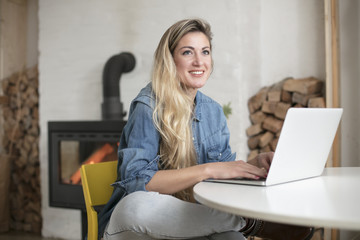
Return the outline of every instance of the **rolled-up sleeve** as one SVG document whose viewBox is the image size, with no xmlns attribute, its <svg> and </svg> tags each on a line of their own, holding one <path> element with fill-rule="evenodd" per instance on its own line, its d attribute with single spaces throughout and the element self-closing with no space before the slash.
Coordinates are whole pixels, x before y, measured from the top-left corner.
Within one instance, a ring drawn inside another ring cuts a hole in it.
<svg viewBox="0 0 360 240">
<path fill-rule="evenodd" d="M 120 170 L 121 180 L 115 183 L 114 186 L 118 185 L 125 189 L 128 194 L 136 191 L 146 191 L 145 186 L 151 179 L 158 170 L 159 155 L 158 155 L 160 135 L 154 125 L 152 118 L 153 109 L 149 105 L 142 102 L 134 102 L 131 107 L 128 121 L 123 131 L 120 143 L 118 154 L 120 165 Z"/>
</svg>

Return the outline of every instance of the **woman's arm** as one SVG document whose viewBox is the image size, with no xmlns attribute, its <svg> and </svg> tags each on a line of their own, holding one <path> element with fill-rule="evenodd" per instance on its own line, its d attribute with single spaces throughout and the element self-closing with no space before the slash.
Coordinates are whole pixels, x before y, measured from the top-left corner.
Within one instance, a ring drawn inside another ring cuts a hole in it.
<svg viewBox="0 0 360 240">
<path fill-rule="evenodd" d="M 265 178 L 268 172 L 263 168 L 259 168 L 251 164 L 249 164 L 243 161 L 233 161 L 229 162 L 220 162 L 208 163 L 177 170 L 158 170 L 146 186 L 146 190 L 158 192 L 164 194 L 173 194 L 190 187 L 201 181 L 209 178 L 220 179 L 225 179 L 239 177 L 254 179 Z"/>
<path fill-rule="evenodd" d="M 198 165 L 190 167 L 181 169 L 167 170 L 158 170 L 146 186 L 146 190 L 158 192 L 164 194 L 173 194 L 180 191 L 188 188 L 205 179 L 206 179 L 206 171 L 204 165 Z"/>
</svg>

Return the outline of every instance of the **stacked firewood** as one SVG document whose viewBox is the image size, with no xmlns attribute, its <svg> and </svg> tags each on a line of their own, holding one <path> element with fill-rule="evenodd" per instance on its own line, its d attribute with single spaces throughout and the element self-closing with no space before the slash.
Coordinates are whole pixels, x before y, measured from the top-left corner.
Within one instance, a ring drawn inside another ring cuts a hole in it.
<svg viewBox="0 0 360 240">
<path fill-rule="evenodd" d="M 13 75 L 6 79 L 2 80 L 2 84 L 3 96 L 0 96 L 3 116 L 3 125 L 2 148 L 4 152 L 3 156 L 9 159 L 11 168 L 10 179 L 9 197 L 10 203 L 10 229 L 25 231 L 36 233 L 40 233 L 42 224 L 41 209 L 40 175 L 39 156 L 39 123 L 38 104 L 39 100 L 38 87 L 38 73 L 37 66 L 33 68 Z"/>
<path fill-rule="evenodd" d="M 312 108 L 321 107 L 325 107 L 325 101 L 323 91 L 324 86 L 323 81 L 312 77 L 300 79 L 288 78 L 271 86 L 262 88 L 253 96 L 248 100 L 248 107 L 250 114 L 251 126 L 246 129 L 246 133 L 248 137 L 248 145 L 250 152 L 248 156 L 248 160 L 253 158 L 261 152 L 275 151 L 276 147 L 287 111 L 290 107 L 307 107 Z"/>
</svg>

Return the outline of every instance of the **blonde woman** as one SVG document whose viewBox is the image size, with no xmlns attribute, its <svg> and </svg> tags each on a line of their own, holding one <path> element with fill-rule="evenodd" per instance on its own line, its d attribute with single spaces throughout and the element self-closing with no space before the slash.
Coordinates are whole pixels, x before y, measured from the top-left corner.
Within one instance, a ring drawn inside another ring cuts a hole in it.
<svg viewBox="0 0 360 240">
<path fill-rule="evenodd" d="M 208 23 L 200 19 L 189 19 L 177 22 L 164 33 L 155 52 L 152 80 L 131 103 L 128 121 L 123 131 L 119 148 L 118 181 L 114 183 L 114 192 L 110 200 L 101 213 L 99 219 L 99 236 L 108 239 L 244 239 L 242 232 L 249 235 L 265 233 L 266 237 L 274 236 L 274 232 L 267 233 L 269 224 L 259 220 L 248 219 L 215 210 L 194 202 L 192 188 L 196 183 L 209 178 L 223 179 L 237 177 L 244 177 L 254 179 L 265 178 L 272 159 L 273 153 L 264 153 L 249 162 L 236 161 L 229 145 L 229 132 L 224 114 L 220 105 L 199 91 L 206 83 L 213 69 L 212 50 L 212 34 Z M 283 231 L 282 225 L 274 224 L 273 227 L 279 227 L 286 239 L 304 239 L 310 232 L 309 228 L 293 229 L 287 233 Z M 288 235 L 291 231 L 299 236 Z"/>
</svg>

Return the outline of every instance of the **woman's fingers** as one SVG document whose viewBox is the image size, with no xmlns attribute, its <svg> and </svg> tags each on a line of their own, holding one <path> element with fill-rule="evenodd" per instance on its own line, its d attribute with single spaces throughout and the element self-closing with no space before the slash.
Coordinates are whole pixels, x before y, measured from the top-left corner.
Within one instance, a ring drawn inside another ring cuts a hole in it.
<svg viewBox="0 0 360 240">
<path fill-rule="evenodd" d="M 264 168 L 259 168 L 253 165 L 247 163 L 243 161 L 234 161 L 239 164 L 238 169 L 240 175 L 242 175 L 238 177 L 252 178 L 250 179 L 266 178 L 267 174 L 267 170 Z"/>
<path fill-rule="evenodd" d="M 239 161 L 226 162 L 208 163 L 209 168 L 208 168 L 211 174 L 208 176 L 211 178 L 219 179 L 242 178 L 257 179 L 262 178 L 266 178 L 267 176 L 267 171 L 265 167 L 260 168 L 254 165 L 248 163 L 241 160 L 237 160 Z"/>
<path fill-rule="evenodd" d="M 268 153 L 264 153 L 264 155 L 260 155 L 260 156 L 261 165 L 259 166 L 266 167 L 264 168 L 268 171 L 270 167 L 274 154 L 274 152 L 266 152 Z"/>
</svg>

